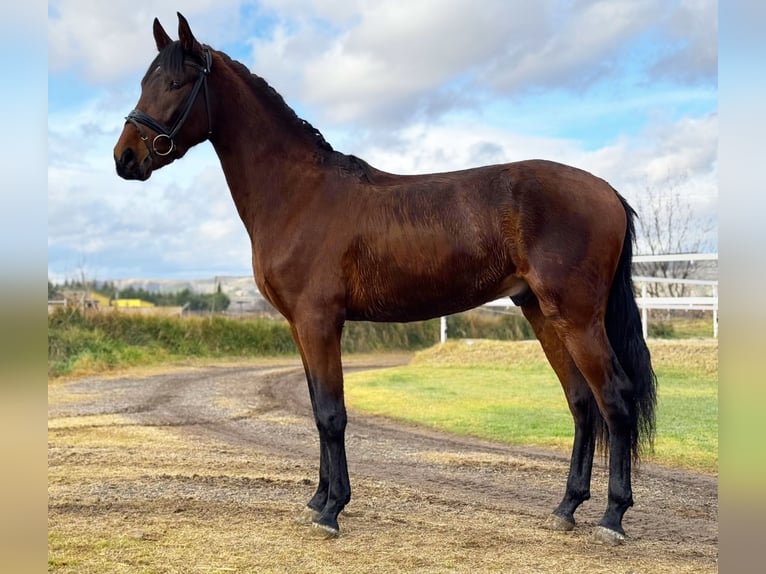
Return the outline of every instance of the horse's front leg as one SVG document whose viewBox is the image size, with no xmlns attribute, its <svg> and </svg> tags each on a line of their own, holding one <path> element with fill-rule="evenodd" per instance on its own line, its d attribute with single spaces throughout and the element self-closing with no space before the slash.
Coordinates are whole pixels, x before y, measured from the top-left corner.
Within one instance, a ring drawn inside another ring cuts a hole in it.
<svg viewBox="0 0 766 574">
<path fill-rule="evenodd" d="M 335 536 L 339 531 L 338 516 L 350 499 L 351 492 L 345 450 L 345 431 L 347 420 L 343 394 L 343 377 L 340 350 L 340 339 L 343 321 L 335 318 L 329 319 L 313 314 L 310 318 L 294 321 L 293 332 L 304 362 L 314 415 L 320 439 L 320 476 L 317 491 L 307 505 L 312 511 L 312 523 Z"/>
</svg>

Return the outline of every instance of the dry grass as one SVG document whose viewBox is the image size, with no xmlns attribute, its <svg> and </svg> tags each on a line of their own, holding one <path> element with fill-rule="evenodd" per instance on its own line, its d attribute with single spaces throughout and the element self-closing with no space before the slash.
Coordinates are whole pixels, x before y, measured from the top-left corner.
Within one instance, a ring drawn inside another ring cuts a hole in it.
<svg viewBox="0 0 766 574">
<path fill-rule="evenodd" d="M 482 468 L 500 471 L 504 469 L 515 468 L 527 470 L 548 472 L 553 471 L 561 471 L 563 464 L 556 462 L 550 462 L 526 458 L 479 452 L 463 452 L 459 453 L 447 452 L 424 452 L 419 456 L 424 460 L 440 464 L 459 467 Z"/>
<path fill-rule="evenodd" d="M 417 353 L 410 364 L 415 366 L 454 367 L 471 367 L 475 366 L 520 369 L 546 361 L 542 348 L 537 341 L 451 340 L 442 345 L 438 345 Z M 692 339 L 676 340 L 650 339 L 648 343 L 655 368 L 672 368 L 679 367 L 706 373 L 718 373 L 718 341 L 714 339 Z"/>
<path fill-rule="evenodd" d="M 718 339 L 702 339 L 668 340 L 653 339 L 649 341 L 649 345 L 655 369 L 682 369 L 704 374 L 713 374 L 717 376 L 718 370 Z"/>
<path fill-rule="evenodd" d="M 441 573 L 446 572 L 611 572 L 693 573 L 717 571 L 714 548 L 687 540 L 661 541 L 655 536 L 641 537 L 616 550 L 591 543 L 589 525 L 568 533 L 553 533 L 540 529 L 541 514 L 508 511 L 506 506 L 486 501 L 480 493 L 468 492 L 458 500 L 425 483 L 416 489 L 389 478 L 383 467 L 379 475 L 354 476 L 354 499 L 341 517 L 342 536 L 329 540 L 315 537 L 318 532 L 293 520 L 314 489 L 315 460 L 261 451 L 258 444 L 242 445 L 221 442 L 171 426 L 142 426 L 124 415 L 72 415 L 49 418 L 48 445 L 48 571 L 63 574 L 164 573 L 321 573 L 335 571 L 381 574 L 391 572 Z M 512 469 L 538 474 L 546 489 L 560 486 L 565 464 L 476 452 L 422 452 L 417 456 L 428 464 L 502 476 Z M 55 382 L 48 407 L 92 400 L 94 396 L 70 394 L 68 383 Z M 237 414 L 242 405 L 218 396 L 218 405 Z M 274 415 L 272 422 L 288 425 L 295 420 Z M 531 345 L 519 353 L 535 353 Z"/>
<path fill-rule="evenodd" d="M 504 341 L 482 340 L 450 340 L 443 344 L 435 346 L 417 353 L 411 363 L 414 366 L 453 367 L 472 367 L 476 366 L 506 368 L 512 367 L 519 368 L 547 361 L 540 345 L 537 341 Z"/>
<path fill-rule="evenodd" d="M 370 413 L 409 421 L 454 433 L 482 437 L 505 443 L 553 447 L 569 452 L 572 439 L 572 422 L 558 382 L 537 341 L 506 342 L 483 340 L 453 341 L 417 353 L 409 365 L 385 371 L 358 373 L 346 378 L 346 399 L 351 408 Z M 711 339 L 650 340 L 649 345 L 658 379 L 657 434 L 654 451 L 646 455 L 646 460 L 674 468 L 678 467 L 715 474 L 718 470 L 718 342 Z"/>
<path fill-rule="evenodd" d="M 305 479 L 308 469 L 244 449 L 204 441 L 191 443 L 167 429 L 124 426 L 118 418 L 93 420 L 90 425 L 57 424 L 50 430 L 49 513 L 49 572 L 92 574 L 117 573 L 318 573 L 336 570 L 364 573 L 401 572 L 648 572 L 659 573 L 700 572 L 706 569 L 657 553 L 651 542 L 633 541 L 629 547 L 615 550 L 592 544 L 585 530 L 556 535 L 540 529 L 537 517 L 495 512 L 480 508 L 467 510 L 438 499 L 426 500 L 421 492 L 384 481 L 360 480 L 355 484 L 356 498 L 363 502 L 351 504 L 343 518 L 344 534 L 336 541 L 313 538 L 311 529 L 292 520 L 299 509 L 294 502 L 306 498 L 312 489 Z M 514 464 L 486 456 L 434 457 L 447 464 Z"/>
</svg>

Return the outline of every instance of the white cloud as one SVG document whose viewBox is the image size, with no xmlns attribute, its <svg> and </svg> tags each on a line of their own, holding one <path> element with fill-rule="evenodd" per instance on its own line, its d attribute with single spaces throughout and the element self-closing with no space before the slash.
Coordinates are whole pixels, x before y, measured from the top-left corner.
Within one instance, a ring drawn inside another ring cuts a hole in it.
<svg viewBox="0 0 766 574">
<path fill-rule="evenodd" d="M 715 114 L 698 118 L 683 118 L 677 121 L 656 123 L 634 138 L 623 137 L 613 143 L 591 150 L 584 149 L 579 142 L 565 139 L 524 136 L 477 121 L 443 122 L 439 125 L 417 124 L 398 132 L 395 144 L 377 145 L 373 142 L 359 142 L 354 152 L 379 168 L 396 173 L 422 173 L 457 170 L 481 165 L 539 158 L 557 161 L 579 167 L 605 179 L 630 199 L 635 199 L 648 187 L 656 187 L 670 184 L 678 186 L 689 199 L 694 209 L 707 216 L 714 214 L 717 198 L 717 168 L 718 120 Z"/>
<path fill-rule="evenodd" d="M 112 149 L 122 128 L 122 117 L 117 122 L 112 114 L 102 108 L 103 102 L 97 99 L 78 110 L 51 114 L 49 121 L 48 214 L 48 252 L 58 254 L 60 258 L 49 262 L 49 268 L 55 276 L 73 276 L 84 258 L 101 278 L 144 273 L 153 268 L 158 275 L 194 266 L 234 267 L 245 273 L 250 263 L 249 241 L 235 210 L 218 160 L 209 144 L 203 144 L 191 150 L 182 160 L 154 173 L 148 182 L 123 181 L 115 173 Z M 102 130 L 91 129 L 97 125 L 109 127 Z"/>
<path fill-rule="evenodd" d="M 708 38 L 715 25 L 714 2 L 557 1 L 486 0 L 479 4 L 473 1 L 264 0 L 253 14 L 243 16 L 238 7 L 245 1 L 196 0 L 181 7 L 199 40 L 218 47 L 225 42 L 252 46 L 252 70 L 266 78 L 296 109 L 310 111 L 310 119 L 338 149 L 356 154 L 381 169 L 401 173 L 435 172 L 538 157 L 576 165 L 606 179 L 631 200 L 647 187 L 675 180 L 701 213 L 716 213 L 718 119 L 714 112 L 678 113 L 689 100 L 698 111 L 711 102 L 710 89 L 695 95 L 685 82 L 714 81 L 716 61 Z M 61 0 L 50 3 L 49 58 L 50 72 L 67 71 L 102 86 L 48 118 L 49 185 L 48 220 L 49 273 L 72 273 L 84 255 L 103 278 L 132 275 L 248 274 L 250 266 L 249 239 L 236 213 L 217 158 L 209 144 L 202 144 L 177 163 L 156 172 L 147 183 L 125 182 L 116 176 L 111 155 L 125 116 L 138 97 L 138 77 L 155 53 L 150 22 L 158 15 L 172 37 L 176 32 L 175 2 Z M 590 81 L 599 81 L 599 74 L 622 74 L 627 50 L 647 29 L 665 42 L 645 58 L 642 81 L 651 86 L 651 74 L 678 81 L 670 91 L 631 89 L 595 99 L 581 89 Z M 570 116 L 585 127 L 611 116 L 623 120 L 635 110 L 646 113 L 647 125 L 625 129 L 609 139 L 542 136 L 548 126 Z M 575 96 L 561 101 L 565 111 L 541 107 L 525 97 L 530 87 Z M 238 27 L 268 14 L 271 28 Z M 529 110 L 530 118 L 513 119 L 516 109 Z M 131 90 L 119 91 L 127 79 L 136 83 Z"/>
<path fill-rule="evenodd" d="M 377 4 L 375 8 L 365 12 L 359 24 L 337 40 L 323 53 L 315 57 L 305 70 L 304 87 L 307 102 L 327 111 L 330 121 L 353 121 L 369 115 L 369 111 L 387 117 L 406 100 L 412 105 L 424 94 L 455 79 L 460 72 L 485 59 L 502 45 L 508 35 L 521 31 L 522 25 L 509 21 L 499 26 L 506 2 L 492 1 L 484 2 L 481 9 L 469 8 L 465 2 L 448 2 L 410 2 L 405 6 L 389 2 Z"/>
<path fill-rule="evenodd" d="M 575 142 L 550 138 L 520 136 L 508 131 L 484 124 L 459 120 L 455 122 L 444 122 L 440 124 L 415 124 L 398 132 L 397 144 L 379 146 L 372 142 L 362 145 L 355 152 L 377 167 L 390 172 L 407 174 L 428 173 L 459 170 L 494 163 L 501 163 L 533 158 L 557 158 L 561 161 L 575 160 L 579 150 Z"/>
<path fill-rule="evenodd" d="M 238 18 L 240 0 L 187 0 L 180 8 L 178 3 L 168 1 L 150 2 L 130 0 L 57 0 L 49 3 L 48 36 L 49 69 L 54 72 L 73 69 L 80 71 L 88 81 L 94 84 L 107 84 L 145 69 L 156 52 L 152 31 L 152 21 L 157 16 L 171 37 L 176 37 L 177 23 L 176 11 L 181 10 L 190 23 L 195 34 L 203 41 L 209 43 L 222 37 L 224 31 L 232 28 L 232 21 Z"/>
<path fill-rule="evenodd" d="M 504 52 L 493 60 L 484 75 L 484 80 L 501 92 L 510 92 L 536 87 L 569 87 L 578 88 L 600 79 L 616 65 L 621 49 L 642 31 L 656 22 L 658 14 L 662 13 L 662 3 L 657 1 L 635 2 L 631 0 L 603 0 L 591 2 L 580 2 L 569 5 L 567 10 L 557 3 L 548 6 L 548 10 L 534 34 L 530 34 L 523 43 L 509 42 Z"/>
<path fill-rule="evenodd" d="M 678 80 L 715 82 L 717 75 L 718 53 L 718 2 L 714 0 L 682 0 L 678 9 L 670 17 L 668 21 L 667 33 L 677 47 L 659 60 L 653 70 L 656 74 Z"/>
<path fill-rule="evenodd" d="M 261 0 L 257 3 L 264 11 L 278 14 L 284 18 L 295 20 L 320 20 L 336 25 L 343 25 L 357 18 L 359 13 L 372 3 L 368 0 Z"/>
<path fill-rule="evenodd" d="M 703 0 L 676 2 L 617 0 L 593 0 L 570 3 L 554 0 L 532 3 L 526 1 L 485 0 L 478 10 L 475 2 L 422 0 L 408 1 L 351 2 L 342 20 L 331 10 L 320 17 L 318 3 L 311 3 L 300 13 L 295 2 L 269 5 L 280 17 L 280 24 L 270 36 L 253 39 L 253 69 L 286 94 L 319 111 L 324 122 L 373 124 L 409 122 L 456 83 L 461 86 L 463 104 L 466 92 L 472 92 L 474 100 L 491 95 L 509 95 L 534 89 L 562 89 L 578 93 L 586 86 L 622 74 L 628 61 L 645 67 L 639 79 L 646 82 L 652 72 L 667 76 L 667 69 L 698 57 L 698 74 L 715 80 L 715 49 L 709 33 L 716 28 L 715 2 Z M 673 40 L 646 52 L 637 61 L 635 52 L 646 33 Z M 328 20 L 340 29 L 328 34 L 324 27 Z M 437 108 L 448 110 L 442 101 Z"/>
<path fill-rule="evenodd" d="M 674 180 L 687 178 L 692 175 L 709 170 L 716 165 L 718 127 L 717 116 L 712 115 L 704 118 L 685 118 L 670 126 L 662 126 L 651 140 L 658 142 L 659 148 L 657 156 L 646 162 L 646 168 L 647 178 L 650 184 L 656 184 L 668 179 Z"/>
<path fill-rule="evenodd" d="M 485 61 L 505 43 L 510 36 L 523 34 L 530 22 L 529 7 L 517 19 L 507 17 L 512 10 L 511 3 L 500 0 L 486 0 L 478 10 L 474 3 L 456 0 L 444 1 L 413 0 L 407 3 L 390 1 L 350 3 L 345 19 L 332 22 L 342 27 L 342 32 L 328 37 L 317 20 L 293 14 L 291 4 L 279 9 L 292 26 L 282 23 L 271 37 L 254 40 L 254 70 L 288 94 L 300 94 L 301 100 L 319 110 L 328 121 L 339 122 L 365 120 L 376 116 L 390 119 L 400 107 L 417 105 L 419 97 L 450 81 L 477 62 Z"/>
<path fill-rule="evenodd" d="M 676 190 L 700 221 L 716 220 L 718 197 L 718 118 L 715 113 L 698 118 L 684 118 L 671 122 L 659 122 L 649 127 L 636 138 L 622 138 L 613 145 L 603 147 L 585 155 L 577 165 L 591 171 L 607 180 L 635 205 L 640 204 L 640 199 L 649 189 L 657 192 Z M 717 246 L 716 230 L 712 229 L 707 240 L 712 247 Z"/>
</svg>

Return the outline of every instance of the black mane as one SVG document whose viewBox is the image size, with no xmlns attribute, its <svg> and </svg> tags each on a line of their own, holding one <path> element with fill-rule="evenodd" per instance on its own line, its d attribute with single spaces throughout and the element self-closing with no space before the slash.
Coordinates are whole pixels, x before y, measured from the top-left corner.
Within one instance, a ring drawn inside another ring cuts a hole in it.
<svg viewBox="0 0 766 574">
<path fill-rule="evenodd" d="M 372 181 L 375 170 L 365 161 L 353 155 L 341 153 L 333 149 L 332 145 L 326 141 L 320 131 L 307 121 L 299 117 L 291 107 L 285 102 L 283 98 L 266 80 L 250 71 L 246 66 L 230 57 L 226 54 L 219 51 L 220 55 L 228 66 L 234 71 L 257 93 L 263 95 L 271 105 L 275 112 L 280 114 L 293 126 L 309 135 L 325 160 L 335 164 L 341 171 L 367 181 Z"/>
<path fill-rule="evenodd" d="M 185 60 L 185 53 L 179 41 L 174 41 L 161 50 L 149 66 L 141 82 L 146 80 L 150 74 L 159 66 L 165 70 L 171 75 L 179 75 L 182 73 Z"/>
<path fill-rule="evenodd" d="M 278 92 L 263 78 L 253 73 L 242 63 L 233 59 L 225 53 L 218 51 L 225 63 L 255 92 L 264 97 L 275 113 L 279 114 L 292 126 L 308 135 L 325 158 L 334 163 L 342 170 L 365 179 L 370 179 L 374 170 L 363 160 L 355 156 L 338 152 L 311 123 L 299 117 Z M 160 51 L 147 70 L 144 79 L 159 65 L 171 75 L 180 75 L 183 71 L 184 64 L 188 57 L 179 41 L 174 41 Z M 208 45 L 204 47 L 213 50 Z"/>
<path fill-rule="evenodd" d="M 319 130 L 314 127 L 307 121 L 299 117 L 295 112 L 284 100 L 282 96 L 261 77 L 253 73 L 243 64 L 231 58 L 223 52 L 218 52 L 227 64 L 244 79 L 249 86 L 260 94 L 264 95 L 268 101 L 276 111 L 286 118 L 290 124 L 298 128 L 306 133 L 311 137 L 318 148 L 326 152 L 330 152 L 334 151 L 332 146 L 325 139 Z"/>
</svg>

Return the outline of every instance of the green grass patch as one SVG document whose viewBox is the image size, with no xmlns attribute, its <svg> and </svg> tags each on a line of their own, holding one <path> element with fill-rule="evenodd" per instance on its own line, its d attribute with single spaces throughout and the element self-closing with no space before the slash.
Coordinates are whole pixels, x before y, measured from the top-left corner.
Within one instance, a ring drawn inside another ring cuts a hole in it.
<svg viewBox="0 0 766 574">
<path fill-rule="evenodd" d="M 573 435 L 573 424 L 559 383 L 536 342 L 454 341 L 418 353 L 408 366 L 373 372 L 353 373 L 346 378 L 346 399 L 351 408 L 368 413 L 400 419 L 454 433 L 475 436 L 510 444 L 543 446 L 570 449 Z M 658 393 L 657 432 L 654 452 L 645 458 L 660 464 L 716 473 L 718 464 L 718 386 L 717 341 L 651 341 L 650 346 L 659 382 Z"/>
<path fill-rule="evenodd" d="M 706 313 L 706 317 L 699 318 L 679 316 L 675 316 L 668 318 L 661 315 L 662 312 L 658 311 L 654 313 L 650 312 L 648 324 L 648 334 L 650 338 L 671 339 L 686 339 L 709 338 L 714 335 L 714 331 L 712 319 L 712 313 Z"/>
<path fill-rule="evenodd" d="M 48 372 L 50 377 L 106 371 L 140 365 L 150 365 L 178 359 L 262 356 L 277 356 L 297 353 L 288 326 L 284 321 L 270 320 L 239 321 L 216 316 L 206 318 L 149 316 L 125 314 L 118 312 L 85 314 L 64 309 L 52 314 L 48 319 Z"/>
<path fill-rule="evenodd" d="M 222 316 L 202 317 L 175 317 L 156 315 L 136 315 L 126 312 L 83 312 L 71 309 L 60 309 L 48 316 L 48 377 L 87 374 L 196 358 L 220 359 L 296 355 L 297 350 L 292 340 L 288 324 L 284 319 L 267 317 L 241 319 Z M 343 329 L 342 352 L 356 354 L 421 350 L 430 347 L 439 341 L 439 319 L 419 322 L 399 323 L 348 322 Z M 461 337 L 509 339 L 532 337 L 531 327 L 521 316 L 497 315 L 476 310 L 449 317 L 450 336 Z"/>
<path fill-rule="evenodd" d="M 137 315 L 119 312 L 95 312 L 83 313 L 77 310 L 61 309 L 48 316 L 48 377 L 88 374 L 190 359 L 230 359 L 297 355 L 297 349 L 292 339 L 288 323 L 282 318 L 260 318 L 238 319 L 221 316 L 203 317 L 172 317 L 156 315 Z M 396 352 L 423 349 L 437 343 L 439 336 L 439 321 L 434 320 L 403 324 L 390 324 L 359 322 L 349 323 L 344 330 L 342 344 L 344 353 Z"/>
</svg>

